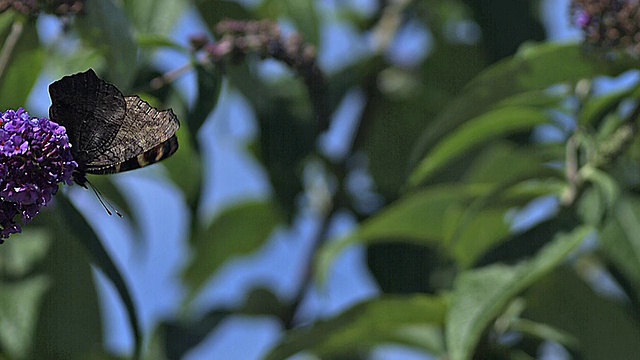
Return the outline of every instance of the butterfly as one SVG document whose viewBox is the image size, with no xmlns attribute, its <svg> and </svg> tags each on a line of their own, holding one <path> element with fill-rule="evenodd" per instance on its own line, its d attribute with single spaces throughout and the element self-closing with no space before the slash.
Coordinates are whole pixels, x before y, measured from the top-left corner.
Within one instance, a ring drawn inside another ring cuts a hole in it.
<svg viewBox="0 0 640 360">
<path fill-rule="evenodd" d="M 48 87 L 52 103 L 49 109 L 49 118 L 66 128 L 74 160 L 79 164 L 73 176 L 74 181 L 85 188 L 87 181 L 86 174 L 111 174 L 136 169 L 162 160 L 174 154 L 178 148 L 176 133 L 180 125 L 177 117 L 171 109 L 159 111 L 137 96 L 125 96 L 113 85 L 99 78 L 93 70 L 63 77 Z"/>
</svg>

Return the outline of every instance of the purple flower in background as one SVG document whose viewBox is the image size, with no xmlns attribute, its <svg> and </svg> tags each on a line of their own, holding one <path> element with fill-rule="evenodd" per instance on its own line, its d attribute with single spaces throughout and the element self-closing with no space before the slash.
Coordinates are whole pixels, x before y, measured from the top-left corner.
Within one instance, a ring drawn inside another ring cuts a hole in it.
<svg viewBox="0 0 640 360">
<path fill-rule="evenodd" d="M 576 16 L 575 22 L 581 29 L 585 29 L 591 22 L 592 18 L 591 17 L 587 12 L 583 11 L 580 11 Z"/>
<path fill-rule="evenodd" d="M 572 0 L 570 5 L 573 22 L 582 30 L 584 37 L 584 42 L 587 48 L 602 50 L 611 54 L 618 52 L 623 52 L 636 58 L 640 58 L 640 0 Z"/>
<path fill-rule="evenodd" d="M 8 110 L 0 115 L 0 243 L 10 235 L 21 231 L 19 220 L 23 223 L 30 221 L 38 214 L 42 206 L 46 206 L 58 190 L 58 183 L 63 182 L 70 185 L 72 181 L 72 175 L 78 164 L 73 160 L 68 139 L 65 128 L 46 118 L 31 118 L 23 108 L 16 110 Z"/>
</svg>

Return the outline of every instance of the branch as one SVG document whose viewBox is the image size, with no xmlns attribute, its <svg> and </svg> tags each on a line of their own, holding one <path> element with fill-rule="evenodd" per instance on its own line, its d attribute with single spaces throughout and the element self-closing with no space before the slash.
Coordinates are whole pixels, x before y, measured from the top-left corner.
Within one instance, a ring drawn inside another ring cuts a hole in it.
<svg viewBox="0 0 640 360">
<path fill-rule="evenodd" d="M 2 48 L 0 51 L 0 79 L 2 79 L 4 75 L 14 49 L 19 39 L 22 34 L 24 28 L 24 24 L 20 21 L 15 21 L 12 25 L 9 35 L 8 35 Z"/>
</svg>

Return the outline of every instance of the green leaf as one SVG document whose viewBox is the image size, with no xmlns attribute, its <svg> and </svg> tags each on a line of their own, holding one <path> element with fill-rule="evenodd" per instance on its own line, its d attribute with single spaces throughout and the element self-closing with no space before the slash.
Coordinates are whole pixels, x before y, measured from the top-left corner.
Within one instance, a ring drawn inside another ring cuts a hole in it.
<svg viewBox="0 0 640 360">
<path fill-rule="evenodd" d="M 574 82 L 584 78 L 592 78 L 598 75 L 617 75 L 631 69 L 637 68 L 638 62 L 620 58 L 619 61 L 608 61 L 595 55 L 591 56 L 583 51 L 580 44 L 543 43 L 539 44 L 522 46 L 515 56 L 501 61 L 484 71 L 467 85 L 461 94 L 448 104 L 444 111 L 439 114 L 433 125 L 425 129 L 422 137 L 414 149 L 412 163 L 417 163 L 434 144 L 449 132 L 468 120 L 479 116 L 495 107 L 503 100 L 521 93 L 537 90 L 543 90 L 558 83 Z"/>
<path fill-rule="evenodd" d="M 605 217 L 610 213 L 620 197 L 620 186 L 613 176 L 605 172 L 590 166 L 584 166 L 580 171 L 580 176 L 591 183 L 592 187 L 586 188 L 578 200 L 578 205 L 577 214 L 581 217 L 582 222 L 596 226 L 600 225 Z"/>
<path fill-rule="evenodd" d="M 578 348 L 578 340 L 568 333 L 548 325 L 521 318 L 512 319 L 508 330 L 518 332 L 531 336 L 560 344 L 572 350 Z M 560 273 L 563 270 L 559 270 Z M 551 274 L 553 277 L 555 274 Z"/>
<path fill-rule="evenodd" d="M 532 90 L 534 91 L 523 92 L 506 98 L 498 102 L 497 107 L 532 107 L 545 109 L 558 107 L 565 98 L 569 95 L 567 91 L 555 93 L 545 90 Z"/>
<path fill-rule="evenodd" d="M 132 22 L 138 32 L 145 34 L 152 34 L 156 36 L 168 36 L 174 28 L 176 23 L 184 13 L 188 7 L 188 3 L 180 0 L 124 0 L 124 6 L 128 17 Z"/>
<path fill-rule="evenodd" d="M 44 51 L 40 46 L 36 26 L 31 20 L 24 23 L 14 22 L 12 32 L 18 31 L 15 46 L 9 56 L 8 61 L 4 69 L 2 69 L 0 80 L 0 100 L 2 103 L 2 112 L 6 109 L 16 109 L 27 106 L 26 102 L 30 93 L 40 74 L 44 63 Z M 3 47 L 3 51 L 9 50 L 5 47 Z M 6 47 L 9 41 L 5 40 Z"/>
<path fill-rule="evenodd" d="M 137 68 L 137 48 L 133 36 L 133 30 L 130 22 L 122 8 L 112 0 L 87 0 L 85 5 L 86 15 L 75 19 L 82 37 L 89 41 L 92 46 L 101 50 L 107 62 L 108 79 L 125 92 L 127 91 L 134 80 Z"/>
<path fill-rule="evenodd" d="M 447 315 L 446 326 L 446 340 L 449 357 L 453 360 L 462 360 L 471 358 L 476 345 L 484 331 L 506 306 L 511 299 L 557 267 L 580 245 L 587 236 L 593 234 L 593 228 L 584 226 L 574 229 L 571 233 L 557 236 L 550 244 L 546 246 L 532 259 L 525 263 L 515 266 L 494 265 L 462 273 L 455 282 L 451 306 Z"/>
<path fill-rule="evenodd" d="M 93 274 L 89 259 L 73 229 L 78 226 L 78 222 L 65 223 L 60 212 L 63 195 L 56 197 L 56 212 L 48 211 L 39 215 L 52 228 L 53 238 L 51 249 L 40 269 L 49 277 L 50 286 L 37 312 L 39 318 L 36 333 L 33 339 L 34 343 L 30 357 L 35 359 L 44 358 L 83 359 L 103 348 L 103 331 L 102 316 Z"/>
<path fill-rule="evenodd" d="M 370 71 L 362 81 L 371 87 L 366 88 L 369 92 L 365 94 L 367 103 L 360 120 L 361 126 L 360 138 L 355 139 L 355 145 L 361 147 L 368 157 L 369 161 L 369 170 L 376 184 L 376 188 L 385 198 L 392 200 L 397 198 L 401 187 L 406 182 L 411 170 L 406 160 L 410 155 L 415 142 L 425 127 L 425 123 L 437 113 L 448 98 L 436 91 L 412 92 L 407 96 L 402 98 L 393 98 L 380 92 L 375 84 L 379 74 L 387 74 L 391 71 L 384 70 L 379 63 L 374 62 L 370 65 L 366 64 L 366 70 Z M 413 79 L 420 75 L 413 73 L 405 75 Z M 345 75 L 337 74 L 343 79 L 349 79 Z M 393 77 L 392 74 L 385 77 Z M 349 70 L 354 71 L 358 68 Z"/>
<path fill-rule="evenodd" d="M 467 268 L 474 264 L 477 259 L 488 250 L 500 242 L 506 240 L 511 233 L 510 229 L 510 225 L 505 215 L 509 207 L 485 208 L 480 209 L 475 209 L 471 208 L 464 213 L 455 230 L 455 234 L 451 240 L 450 251 L 456 260 L 457 264 L 463 268 Z"/>
<path fill-rule="evenodd" d="M 270 202 L 247 202 L 229 208 L 216 217 L 206 229 L 195 236 L 193 240 L 194 257 L 184 273 L 184 279 L 190 287 L 192 297 L 198 294 L 197 293 L 224 263 L 234 257 L 250 254 L 256 251 L 267 241 L 274 230 L 283 220 L 278 208 Z"/>
<path fill-rule="evenodd" d="M 0 86 L 0 98 L 3 102 L 2 106 L 8 109 L 16 109 L 20 107 L 26 107 L 29 95 L 39 76 L 44 63 L 44 51 L 40 48 L 30 51 L 22 52 L 17 55 L 14 63 L 9 69 Z"/>
<path fill-rule="evenodd" d="M 557 170 L 551 169 L 529 152 L 514 149 L 510 150 L 502 148 L 506 151 L 501 157 L 494 150 L 487 154 L 491 157 L 481 156 L 474 162 L 473 167 L 480 171 L 480 176 L 470 178 L 483 181 L 495 187 L 492 192 L 479 197 L 461 212 L 460 219 L 450 227 L 451 235 L 447 236 L 448 242 L 447 246 L 459 266 L 467 268 L 475 264 L 478 259 L 490 249 L 510 240 L 514 236 L 508 214 L 520 208 L 524 208 L 530 201 L 545 196 L 559 196 L 565 189 L 566 183 Z"/>
<path fill-rule="evenodd" d="M 150 356 L 149 359 L 157 359 L 161 358 L 172 359 L 183 359 L 185 355 L 195 348 L 206 338 L 225 320 L 234 313 L 227 310 L 214 310 L 207 313 L 196 321 L 187 322 L 173 321 L 166 321 L 161 323 L 154 336 L 160 344 L 161 349 L 155 350 L 162 355 L 154 356 Z"/>
<path fill-rule="evenodd" d="M 251 20 L 252 14 L 242 5 L 236 1 L 228 0 L 218 0 L 214 1 L 208 0 L 200 0 L 196 2 L 196 6 L 200 14 L 210 30 L 215 33 L 215 28 L 219 22 L 225 19 L 242 20 Z"/>
<path fill-rule="evenodd" d="M 606 172 L 590 166 L 585 166 L 580 171 L 580 175 L 586 180 L 592 183 L 601 195 L 604 203 L 603 205 L 608 209 L 609 209 L 616 203 L 620 196 L 621 191 L 620 186 L 613 176 Z"/>
<path fill-rule="evenodd" d="M 167 168 L 171 179 L 183 192 L 187 202 L 194 215 L 196 213 L 200 199 L 202 180 L 202 164 L 201 157 L 195 149 L 196 144 L 193 143 L 194 138 L 183 126 L 177 133 L 180 148 L 173 156 L 162 162 Z"/>
<path fill-rule="evenodd" d="M 12 235 L 10 241 L 7 241 L 2 245 L 0 253 L 0 267 L 2 270 L 0 274 L 0 281 L 5 278 L 10 279 L 21 278 L 33 272 L 40 262 L 46 257 L 51 245 L 51 237 L 48 231 L 41 228 L 37 228 L 34 220 L 29 227 L 23 228 L 23 233 Z"/>
<path fill-rule="evenodd" d="M 170 48 L 184 53 L 189 55 L 189 50 L 177 43 L 169 37 L 161 35 L 153 34 L 136 34 L 136 41 L 141 48 L 155 49 L 158 48 Z"/>
<path fill-rule="evenodd" d="M 51 70 L 52 75 L 57 78 L 79 72 L 83 72 L 90 68 L 97 70 L 105 66 L 105 61 L 103 57 L 103 51 L 96 47 L 89 45 L 79 47 L 74 53 L 70 53 L 59 48 L 48 49 L 47 56 L 47 70 Z"/>
<path fill-rule="evenodd" d="M 623 197 L 618 203 L 610 220 L 603 229 L 600 234 L 600 240 L 601 248 L 604 253 L 616 266 L 624 276 L 626 280 L 635 290 L 636 294 L 630 294 L 630 297 L 640 299 L 640 200 L 636 197 Z"/>
<path fill-rule="evenodd" d="M 443 168 L 447 163 L 482 144 L 505 135 L 526 130 L 530 130 L 534 127 L 549 121 L 548 116 L 543 112 L 534 108 L 512 107 L 507 107 L 491 111 L 461 125 L 459 129 L 440 141 L 427 155 L 409 177 L 408 184 L 414 187 L 424 182 L 435 172 Z"/>
<path fill-rule="evenodd" d="M 462 184 L 433 186 L 410 194 L 388 206 L 373 217 L 362 223 L 357 231 L 341 239 L 324 245 L 316 258 L 319 281 L 324 282 L 331 265 L 337 256 L 348 246 L 359 243 L 370 244 L 392 240 L 417 244 L 436 248 L 451 259 L 455 259 L 462 266 L 469 266 L 489 248 L 495 245 L 498 240 L 505 239 L 507 232 L 506 212 L 512 207 L 525 204 L 536 197 L 559 193 L 563 184 L 548 182 L 522 181 L 510 186 L 501 183 L 489 184 Z M 485 226 L 485 221 L 492 225 Z"/>
<path fill-rule="evenodd" d="M 34 342 L 34 337 L 39 313 L 38 309 L 46 292 L 50 286 L 50 280 L 48 276 L 44 275 L 39 275 L 14 283 L 8 283 L 0 282 L 0 344 L 3 352 L 13 358 L 20 359 L 28 358 L 29 352 Z"/>
<path fill-rule="evenodd" d="M 561 171 L 550 169 L 548 163 L 555 161 L 563 161 L 565 154 L 564 146 L 559 145 L 559 151 L 554 152 L 553 145 L 547 146 L 543 145 L 526 147 L 514 145 L 506 141 L 494 141 L 481 151 L 471 164 L 465 170 L 461 180 L 466 183 L 483 183 L 488 184 L 507 183 L 517 179 L 531 177 L 539 179 L 556 175 L 564 176 Z"/>
<path fill-rule="evenodd" d="M 10 31 L 12 24 L 16 21 L 19 16 L 17 13 L 10 11 L 6 11 L 0 14 L 0 38 L 3 44 L 6 40 L 6 38 Z"/>
<path fill-rule="evenodd" d="M 312 0 L 287 0 L 282 2 L 286 7 L 286 14 L 292 18 L 298 30 L 303 36 L 306 42 L 319 45 L 320 41 L 319 28 L 320 21 L 316 7 L 316 1 Z"/>
<path fill-rule="evenodd" d="M 623 100 L 629 97 L 636 98 L 640 94 L 636 94 L 640 89 L 637 87 L 633 87 L 622 91 L 617 91 L 611 92 L 599 97 L 591 98 L 585 103 L 578 115 L 578 121 L 581 126 L 585 126 L 589 125 L 594 126 L 608 114 L 613 112 L 620 104 Z"/>
<path fill-rule="evenodd" d="M 302 35 L 306 42 L 314 44 L 319 44 L 319 31 L 318 29 L 320 21 L 315 6 L 316 2 L 312 0 L 268 0 L 262 2 L 261 7 L 257 10 L 261 17 L 268 17 L 275 21 L 279 20 L 282 17 L 289 17 L 295 25 L 298 32 Z"/>
<path fill-rule="evenodd" d="M 579 216 L 582 223 L 590 224 L 595 226 L 601 223 L 606 216 L 609 209 L 605 204 L 605 201 L 601 192 L 597 191 L 597 189 L 592 187 L 584 190 L 576 203 L 577 205 L 576 214 Z"/>
<path fill-rule="evenodd" d="M 306 100 L 274 97 L 270 105 L 271 109 L 267 111 L 259 113 L 260 131 L 260 137 L 258 157 L 267 169 L 278 203 L 290 220 L 295 212 L 299 195 L 303 191 L 300 176 L 305 162 L 314 154 L 316 141 L 315 125 L 312 120 L 312 116 L 306 112 L 310 108 L 305 104 L 300 104 Z M 296 113 L 299 111 L 305 114 Z"/>
<path fill-rule="evenodd" d="M 208 66 L 197 64 L 195 66 L 197 81 L 198 94 L 193 109 L 188 113 L 187 117 L 190 133 L 194 135 L 197 134 L 200 128 L 208 117 L 216 105 L 220 95 L 222 86 L 222 78 L 221 74 L 215 72 L 212 66 Z"/>
<path fill-rule="evenodd" d="M 357 231 L 344 238 L 324 245 L 317 257 L 318 275 L 322 283 L 335 258 L 348 246 L 358 243 L 373 243 L 393 238 L 401 239 L 419 244 L 436 246 L 444 243 L 445 231 L 449 224 L 454 224 L 460 215 L 458 209 L 464 204 L 468 204 L 471 199 L 484 194 L 488 194 L 491 190 L 491 186 L 466 185 L 442 185 L 444 186 L 433 187 L 414 193 L 388 206 L 374 217 L 364 222 Z"/>
<path fill-rule="evenodd" d="M 636 317 L 630 316 L 629 309 L 621 301 L 605 297 L 597 293 L 573 271 L 561 268 L 531 288 L 526 294 L 527 308 L 522 316 L 549 325 L 572 335 L 577 341 L 579 353 L 577 357 L 587 360 L 610 359 L 635 359 L 640 351 L 640 328 Z"/>
<path fill-rule="evenodd" d="M 376 185 L 376 190 L 388 200 L 395 200 L 400 194 L 401 187 L 406 184 L 407 179 L 416 161 L 409 161 L 414 151 L 415 145 L 422 133 L 428 133 L 434 121 L 455 95 L 461 93 L 461 88 L 485 66 L 483 52 L 480 44 L 463 44 L 451 41 L 449 32 L 446 30 L 451 23 L 474 21 L 472 13 L 460 2 L 431 1 L 414 5 L 424 8 L 421 12 L 429 26 L 433 49 L 420 65 L 415 67 L 390 67 L 388 59 L 381 55 L 363 61 L 352 69 L 344 69 L 348 74 L 334 74 L 329 85 L 333 90 L 337 78 L 346 79 L 353 78 L 353 74 L 366 70 L 363 79 L 352 84 L 351 88 L 364 89 L 367 104 L 362 115 L 358 137 L 355 141 L 355 146 L 361 145 L 368 156 L 369 168 Z M 387 31 L 384 25 L 373 30 L 383 37 Z M 331 90 L 330 96 L 334 96 Z"/>
<path fill-rule="evenodd" d="M 311 327 L 292 331 L 285 337 L 283 342 L 274 348 L 267 356 L 268 360 L 284 359 L 303 351 L 311 351 L 321 359 L 348 358 L 381 344 L 396 343 L 411 346 L 436 354 L 442 354 L 444 348 L 441 329 L 446 310 L 446 304 L 441 298 L 419 295 L 408 297 L 390 296 L 372 300 L 359 304 L 339 315 L 327 320 L 316 323 Z"/>
<path fill-rule="evenodd" d="M 248 61 L 240 66 L 230 66 L 225 69 L 230 85 L 239 89 L 250 102 L 258 117 L 260 127 L 259 132 L 260 138 L 253 151 L 256 156 L 264 165 L 268 172 L 278 204 L 290 221 L 297 208 L 297 200 L 302 189 L 300 174 L 305 162 L 312 156 L 315 149 L 317 130 L 317 126 L 307 92 L 303 84 L 299 79 L 287 78 L 275 83 L 266 83 L 252 72 L 249 65 L 252 62 Z"/>
<path fill-rule="evenodd" d="M 143 339 L 141 330 L 138 320 L 137 311 L 131 295 L 124 279 L 95 232 L 72 203 L 63 196 L 58 196 L 58 204 L 63 221 L 67 224 L 65 231 L 73 233 L 76 237 L 87 253 L 92 263 L 99 268 L 114 285 L 124 304 L 132 331 L 134 338 L 134 342 L 135 350 L 134 357 L 138 359 L 142 351 Z"/>
</svg>

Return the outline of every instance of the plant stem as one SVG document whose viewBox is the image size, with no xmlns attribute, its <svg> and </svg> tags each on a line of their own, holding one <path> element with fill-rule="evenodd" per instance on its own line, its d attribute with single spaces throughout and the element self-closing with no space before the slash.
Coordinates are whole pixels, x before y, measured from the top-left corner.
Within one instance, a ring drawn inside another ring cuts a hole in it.
<svg viewBox="0 0 640 360">
<path fill-rule="evenodd" d="M 23 31 L 24 26 L 23 22 L 19 21 L 15 21 L 12 25 L 9 35 L 8 35 L 2 48 L 0 51 L 0 79 L 2 79 L 4 75 L 14 49 Z"/>
</svg>

